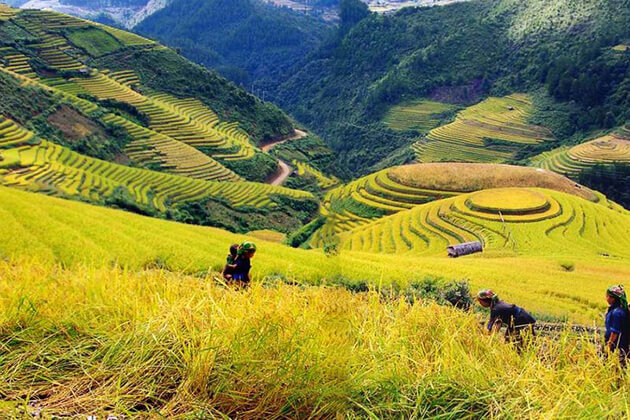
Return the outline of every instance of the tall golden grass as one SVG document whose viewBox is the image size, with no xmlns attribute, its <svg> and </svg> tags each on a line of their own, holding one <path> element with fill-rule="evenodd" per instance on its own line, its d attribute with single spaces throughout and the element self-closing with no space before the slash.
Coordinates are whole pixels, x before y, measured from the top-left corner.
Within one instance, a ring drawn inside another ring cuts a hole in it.
<svg viewBox="0 0 630 420">
<path fill-rule="evenodd" d="M 264 286 L 257 282 L 248 290 L 235 291 L 216 284 L 212 277 L 201 278 L 154 270 L 130 271 L 114 268 L 63 268 L 25 260 L 0 262 L 0 401 L 0 416 L 18 416 L 31 400 L 39 400 L 45 415 L 126 415 L 130 416 L 280 418 L 339 417 L 428 417 L 454 418 L 491 417 L 527 418 L 628 416 L 629 389 L 627 376 L 620 374 L 613 360 L 604 361 L 598 354 L 597 345 L 577 336 L 538 337 L 520 354 L 499 336 L 484 336 L 479 324 L 480 316 L 429 303 L 410 305 L 403 300 L 383 299 L 379 293 L 353 294 L 345 290 L 321 287 Z"/>
</svg>

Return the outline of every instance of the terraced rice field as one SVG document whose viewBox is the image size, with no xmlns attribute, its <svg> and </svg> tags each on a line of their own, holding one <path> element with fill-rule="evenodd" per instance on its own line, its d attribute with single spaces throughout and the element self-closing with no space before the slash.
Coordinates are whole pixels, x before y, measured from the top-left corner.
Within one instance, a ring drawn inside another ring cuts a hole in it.
<svg viewBox="0 0 630 420">
<path fill-rule="evenodd" d="M 170 203 L 181 203 L 200 200 L 210 197 L 220 197 L 226 200 L 234 207 L 251 206 L 262 208 L 272 208 L 277 205 L 269 196 L 276 194 L 299 199 L 313 198 L 310 193 L 262 184 L 243 182 L 214 182 L 172 175 L 119 165 L 84 156 L 64 147 L 45 141 L 35 142 L 31 133 L 9 120 L 1 119 L 2 127 L 0 141 L 0 178 L 4 185 L 28 190 L 100 201 L 110 196 L 118 189 L 122 188 L 138 203 L 152 206 L 164 213 Z"/>
<path fill-rule="evenodd" d="M 625 52 L 629 50 L 630 50 L 630 45 L 622 44 L 620 44 L 613 47 L 613 50 L 621 52 Z"/>
<path fill-rule="evenodd" d="M 379 218 L 414 208 L 419 205 L 485 189 L 512 187 L 524 187 L 545 188 L 574 195 L 593 202 L 599 202 L 605 206 L 620 210 L 619 206 L 606 200 L 601 194 L 594 192 L 552 172 L 531 168 L 489 164 L 434 163 L 410 165 L 392 168 L 375 173 L 330 191 L 324 199 L 320 209 L 321 215 L 327 219 L 325 225 L 315 233 L 310 243 L 315 247 L 323 247 L 340 234 L 370 223 Z"/>
<path fill-rule="evenodd" d="M 11 8 L 6 5 L 2 3 L 0 3 L 0 21 L 3 21 L 11 19 L 15 14 L 16 10 Z"/>
<path fill-rule="evenodd" d="M 298 175 L 303 176 L 307 175 L 314 177 L 317 181 L 318 186 L 322 189 L 328 189 L 334 186 L 339 184 L 339 179 L 333 176 L 329 177 L 324 174 L 320 171 L 307 163 L 301 162 L 297 160 L 293 160 L 292 163 L 297 169 Z"/>
<path fill-rule="evenodd" d="M 328 257 L 318 250 L 306 251 L 256 239 L 259 251 L 254 261 L 253 272 L 255 279 L 280 275 L 299 283 L 318 282 L 338 276 L 351 280 L 364 281 L 378 288 L 394 280 L 400 284 L 430 276 L 456 280 L 469 279 L 473 290 L 486 287 L 493 288 L 507 300 L 516 302 L 535 312 L 567 317 L 571 320 L 588 323 L 601 319 L 601 312 L 606 311 L 601 292 L 609 285 L 626 281 L 630 276 L 627 235 L 630 218 L 576 197 L 545 190 L 540 193 L 562 203 L 563 213 L 555 218 L 529 223 L 506 223 L 512 231 L 517 247 L 514 252 L 510 241 L 503 252 L 502 223 L 460 216 L 483 222 L 489 232 L 474 230 L 478 234 L 496 240 L 484 254 L 449 260 L 441 244 L 447 244 L 449 236 L 427 224 L 421 227 L 429 230 L 431 249 L 419 243 L 412 243 L 413 249 L 402 254 L 370 253 L 342 250 L 337 257 Z M 41 262 L 58 262 L 68 266 L 85 263 L 99 267 L 117 265 L 133 268 L 152 266 L 158 261 L 171 270 L 195 273 L 223 265 L 228 246 L 252 238 L 248 236 L 237 235 L 218 229 L 179 224 L 91 205 L 0 187 L 0 256 L 34 258 Z M 559 263 L 566 261 L 575 262 L 575 271 L 565 271 Z M 574 209 L 576 214 L 574 221 L 563 226 L 561 222 L 569 220 Z M 421 221 L 408 217 L 411 224 Z M 609 256 L 599 256 L 597 252 L 606 252 Z M 197 277 L 195 287 L 201 287 Z M 448 224 L 449 231 L 456 229 Z M 500 233 L 490 232 L 491 227 Z"/>
<path fill-rule="evenodd" d="M 555 250 L 568 247 L 578 255 L 603 255 L 630 256 L 630 238 L 625 223 L 629 214 L 613 210 L 571 195 L 545 189 L 511 188 L 484 190 L 426 204 L 379 220 L 341 235 L 341 248 L 347 250 L 383 253 L 411 253 L 423 255 L 443 254 L 446 246 L 471 241 L 482 241 L 487 254 L 529 254 L 533 252 L 547 252 L 552 255 Z"/>
<path fill-rule="evenodd" d="M 396 130 L 417 130 L 426 132 L 438 126 L 440 122 L 440 117 L 446 113 L 453 111 L 458 107 L 454 105 L 427 100 L 420 100 L 394 106 L 387 113 L 383 121 L 389 128 Z"/>
<path fill-rule="evenodd" d="M 70 80 L 86 91 L 100 99 L 111 99 L 130 104 L 149 117 L 150 121 L 150 129 L 196 148 L 212 149 L 214 157 L 226 159 L 248 159 L 255 153 L 255 148 L 249 141 L 249 137 L 238 129 L 238 123 L 219 123 L 215 113 L 210 110 L 198 101 L 193 99 L 179 99 L 166 94 L 155 94 L 151 96 L 145 96 L 135 91 L 129 87 L 129 75 L 114 74 L 124 85 L 103 73 L 99 73 L 87 78 L 75 78 Z"/>
<path fill-rule="evenodd" d="M 10 47 L 0 48 L 0 67 L 5 69 L 30 78 L 37 78 L 37 76 L 29 62 L 29 58 Z"/>
<path fill-rule="evenodd" d="M 592 167 L 599 164 L 622 163 L 630 164 L 630 125 L 622 128 L 613 133 L 573 147 L 565 147 L 541 154 L 532 160 L 533 165 L 543 168 L 572 177 L 577 177 L 581 171 Z"/>
<path fill-rule="evenodd" d="M 145 165 L 158 164 L 162 170 L 178 175 L 192 178 L 212 181 L 216 180 L 227 181 L 238 181 L 243 179 L 198 150 L 184 143 L 175 140 L 169 137 L 138 125 L 114 114 L 108 114 L 102 119 L 107 123 L 124 128 L 133 140 L 125 148 L 125 153 L 135 162 Z"/>
<path fill-rule="evenodd" d="M 498 163 L 512 159 L 519 149 L 525 146 L 540 143 L 551 139 L 550 131 L 542 127 L 529 125 L 527 121 L 534 111 L 533 106 L 528 96 L 520 94 L 514 94 L 500 98 L 489 98 L 478 104 L 468 108 L 458 113 L 455 122 L 437 128 L 431 131 L 426 138 L 414 144 L 412 148 L 416 154 L 417 161 L 422 163 L 443 161 L 456 162 L 479 162 Z"/>
</svg>

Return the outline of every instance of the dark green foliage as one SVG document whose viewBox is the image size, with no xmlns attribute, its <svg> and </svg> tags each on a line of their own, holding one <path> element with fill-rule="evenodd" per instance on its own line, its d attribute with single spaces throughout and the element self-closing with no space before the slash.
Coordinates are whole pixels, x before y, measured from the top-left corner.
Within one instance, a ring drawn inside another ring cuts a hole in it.
<svg viewBox="0 0 630 420">
<path fill-rule="evenodd" d="M 225 201 L 215 198 L 211 198 L 200 202 L 187 203 L 169 211 L 168 218 L 181 222 L 222 228 L 233 232 L 244 233 L 254 230 L 271 229 L 284 233 L 288 233 L 300 227 L 311 219 L 318 207 L 315 201 L 308 200 L 274 199 L 281 205 L 273 209 L 261 209 L 250 207 L 233 208 Z"/>
<path fill-rule="evenodd" d="M 29 122 L 32 116 L 40 114 L 46 110 L 57 106 L 59 101 L 48 92 L 37 87 L 29 86 L 21 86 L 18 81 L 0 72 L 0 92 L 1 96 L 0 105 L 0 114 L 11 118 L 20 124 L 25 125 Z"/>
<path fill-rule="evenodd" d="M 556 131 L 561 142 L 572 142 L 581 131 L 618 124 L 628 118 L 630 83 L 628 79 L 628 55 L 609 49 L 619 40 L 629 36 L 630 1 L 610 2 L 602 0 L 584 0 L 589 4 L 583 9 L 558 18 L 544 0 L 497 0 L 465 2 L 443 7 L 409 8 L 390 16 L 368 15 L 341 38 L 326 44 L 294 68 L 274 89 L 274 98 L 300 121 L 317 130 L 337 154 L 339 165 L 355 176 L 367 172 L 415 139 L 411 134 L 390 132 L 380 121 L 385 111 L 394 104 L 423 97 L 445 101 L 470 102 L 489 94 L 498 95 L 547 89 L 554 94 L 556 100 L 568 101 Z M 575 8 L 568 0 L 558 0 L 567 2 L 563 10 Z M 574 21 L 567 26 L 557 23 L 568 19 Z"/>
<path fill-rule="evenodd" d="M 352 27 L 370 14 L 368 6 L 360 0 L 341 0 L 339 3 L 339 11 L 341 22 L 341 26 L 340 30 L 344 33 L 348 32 Z"/>
<path fill-rule="evenodd" d="M 320 138 L 313 134 L 309 133 L 309 135 L 301 139 L 289 141 L 275 146 L 271 152 L 272 155 L 290 164 L 294 160 L 307 163 L 326 174 L 339 172 L 335 165 L 335 161 L 333 152 Z"/>
<path fill-rule="evenodd" d="M 164 43 L 181 49 L 183 55 L 192 60 L 215 69 L 235 82 L 249 87 L 252 82 L 275 77 L 282 72 L 287 70 L 304 56 L 316 48 L 328 32 L 327 25 L 322 21 L 286 8 L 279 8 L 259 0 L 176 0 L 169 6 L 146 19 L 135 29 L 141 33 L 158 39 Z"/>
<path fill-rule="evenodd" d="M 264 153 L 256 153 L 252 158 L 244 160 L 221 160 L 221 164 L 250 181 L 263 182 L 271 177 L 277 171 L 277 161 L 272 157 Z"/>
<path fill-rule="evenodd" d="M 82 28 L 77 30 L 67 31 L 66 36 L 71 43 L 77 47 L 83 50 L 92 57 L 99 57 L 121 49 L 123 46 L 118 40 L 108 33 L 100 29 L 90 27 L 86 29 Z"/>
<path fill-rule="evenodd" d="M 630 210 L 630 164 L 625 164 L 619 163 L 608 165 L 598 165 L 582 171 L 579 176 L 578 181 L 581 184 L 601 192 L 608 198 Z"/>
<path fill-rule="evenodd" d="M 284 113 L 274 105 L 264 102 L 211 71 L 192 63 L 168 49 L 153 50 L 121 51 L 96 60 L 98 67 L 106 68 L 117 71 L 133 69 L 139 76 L 142 84 L 150 88 L 172 94 L 179 97 L 196 97 L 216 112 L 224 121 L 238 121 L 246 132 L 250 133 L 257 142 L 267 142 L 293 132 L 292 123 Z"/>
<path fill-rule="evenodd" d="M 305 244 L 312 235 L 316 231 L 323 226 L 325 222 L 325 218 L 320 216 L 315 219 L 298 230 L 290 234 L 287 238 L 286 243 L 291 246 L 295 248 L 299 247 Z"/>
<path fill-rule="evenodd" d="M 110 207 L 118 208 L 124 210 L 143 215 L 154 217 L 159 216 L 159 211 L 152 206 L 136 202 L 132 194 L 124 187 L 117 187 L 111 195 L 104 200 L 104 204 Z"/>
</svg>

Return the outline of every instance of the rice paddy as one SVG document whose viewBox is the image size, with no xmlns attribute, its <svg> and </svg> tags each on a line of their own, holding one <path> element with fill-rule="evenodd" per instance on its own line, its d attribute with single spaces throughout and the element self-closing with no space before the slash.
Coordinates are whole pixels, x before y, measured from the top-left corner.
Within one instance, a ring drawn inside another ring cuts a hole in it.
<svg viewBox="0 0 630 420">
<path fill-rule="evenodd" d="M 402 285 L 432 276 L 452 280 L 469 279 L 472 289 L 488 287 L 536 312 L 588 323 L 598 319 L 605 305 L 601 298 L 603 289 L 616 282 L 623 283 L 630 275 L 628 260 L 628 229 L 630 216 L 574 196 L 548 190 L 534 190 L 562 204 L 562 215 L 533 222 L 509 222 L 493 221 L 459 212 L 469 210 L 465 202 L 455 202 L 457 198 L 442 200 L 458 210 L 444 209 L 440 216 L 440 202 L 429 203 L 359 228 L 383 233 L 379 252 L 365 251 L 349 238 L 358 236 L 358 229 L 342 235 L 339 255 L 329 257 L 319 250 L 295 249 L 261 239 L 256 239 L 259 251 L 254 262 L 254 278 L 259 281 L 266 277 L 284 278 L 302 284 L 320 284 L 339 277 L 377 287 L 395 283 Z M 223 267 L 230 244 L 251 240 L 251 236 L 234 234 L 218 229 L 180 224 L 72 201 L 0 187 L 0 254 L 12 258 L 31 258 L 41 264 L 60 263 L 68 267 L 98 267 L 118 265 L 133 271 L 147 267 L 163 267 L 174 273 L 196 273 Z M 485 253 L 453 260 L 446 257 L 445 246 L 453 240 L 452 235 L 481 235 L 487 245 Z M 394 220 L 407 220 L 429 240 L 428 246 L 404 224 L 405 237 L 412 240 L 412 250 L 406 246 Z M 407 214 L 430 213 L 428 222 Z M 569 273 L 562 266 L 567 260 L 575 265 L 575 270 Z M 450 217 L 457 217 L 462 227 L 453 227 Z M 395 239 L 396 253 L 386 250 Z M 567 290 L 566 284 L 576 285 Z"/>
<path fill-rule="evenodd" d="M 565 147 L 544 153 L 532 159 L 532 163 L 537 166 L 562 174 L 573 177 L 577 177 L 581 171 L 599 164 L 623 163 L 630 164 L 630 127 L 625 126 L 610 134 L 573 147 Z"/>
<path fill-rule="evenodd" d="M 160 211 L 166 211 L 169 203 L 179 203 L 202 200 L 209 197 L 221 197 L 235 207 L 250 206 L 262 208 L 271 208 L 277 205 L 269 196 L 276 194 L 299 199 L 313 198 L 310 193 L 262 184 L 242 182 L 220 182 L 208 181 L 192 177 L 193 173 L 187 173 L 188 177 L 178 176 L 120 165 L 88 157 L 61 146 L 36 138 L 32 133 L 8 119 L 0 119 L 0 168 L 5 172 L 0 174 L 3 185 L 56 195 L 61 195 L 101 202 L 122 187 L 138 203 L 154 207 Z M 183 171 L 187 168 L 175 168 Z"/>
<path fill-rule="evenodd" d="M 411 209 L 419 205 L 460 195 L 464 193 L 495 188 L 514 187 L 523 187 L 546 188 L 575 195 L 591 201 L 601 201 L 604 205 L 618 207 L 609 203 L 599 194 L 579 185 L 568 179 L 548 171 L 533 168 L 491 164 L 436 163 L 410 165 L 392 168 L 377 172 L 330 191 L 325 198 L 320 209 L 321 215 L 326 218 L 326 223 L 313 237 L 311 245 L 318 247 L 323 246 L 339 233 L 357 228 L 383 216 Z"/>
<path fill-rule="evenodd" d="M 394 106 L 387 113 L 383 121 L 390 128 L 396 130 L 416 130 L 426 132 L 438 126 L 442 116 L 457 109 L 457 106 L 450 104 L 427 100 L 419 100 Z"/>
<path fill-rule="evenodd" d="M 444 161 L 455 162 L 476 162 L 499 163 L 512 159 L 520 149 L 528 145 L 537 144 L 551 139 L 550 131 L 542 127 L 531 125 L 527 122 L 534 110 L 532 103 L 527 95 L 519 94 L 515 94 L 500 98 L 491 97 L 458 113 L 454 122 L 434 129 L 422 140 L 415 143 L 412 148 L 416 154 L 417 161 L 423 163 Z"/>
<path fill-rule="evenodd" d="M 250 159 L 260 152 L 237 122 L 220 121 L 216 113 L 195 98 L 180 98 L 143 88 L 137 74 L 132 70 L 113 71 L 86 67 L 92 57 L 98 57 L 125 48 L 132 50 L 155 46 L 154 42 L 126 32 L 54 12 L 31 10 L 19 11 L 11 9 L 12 20 L 38 41 L 27 46 L 32 56 L 8 47 L 0 47 L 0 69 L 27 84 L 43 88 L 71 103 L 87 115 L 100 109 L 99 104 L 83 99 L 89 95 L 101 100 L 112 100 L 128 104 L 149 118 L 149 127 L 143 127 L 123 116 L 107 115 L 103 118 L 107 123 L 125 130 L 133 140 L 125 150 L 133 163 L 181 176 L 213 181 L 239 181 L 243 179 L 221 164 L 217 159 L 224 161 Z M 50 69 L 61 72 L 74 72 L 75 78 L 69 75 L 37 74 L 30 64 L 32 59 L 42 60 Z"/>
<path fill-rule="evenodd" d="M 339 179 L 333 176 L 328 176 L 324 174 L 320 171 L 307 163 L 301 162 L 297 160 L 293 160 L 292 163 L 297 168 L 298 176 L 309 176 L 314 177 L 317 181 L 317 185 L 322 189 L 328 189 L 334 187 L 340 183 Z"/>
</svg>

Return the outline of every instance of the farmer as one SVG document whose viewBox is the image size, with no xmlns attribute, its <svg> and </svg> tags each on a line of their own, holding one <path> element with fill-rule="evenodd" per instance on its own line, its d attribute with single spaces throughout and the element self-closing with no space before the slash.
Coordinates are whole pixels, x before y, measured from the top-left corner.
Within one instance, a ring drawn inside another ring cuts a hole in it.
<svg viewBox="0 0 630 420">
<path fill-rule="evenodd" d="M 234 271 L 236 268 L 236 261 L 238 254 L 239 244 L 232 244 L 229 249 L 229 253 L 226 259 L 226 263 L 224 267 L 222 275 L 225 280 L 230 281 L 232 280 Z"/>
<path fill-rule="evenodd" d="M 527 311 L 515 305 L 507 303 L 499 299 L 498 295 L 492 290 L 487 289 L 479 292 L 477 296 L 477 300 L 482 307 L 490 308 L 490 318 L 487 327 L 490 333 L 499 331 L 502 325 L 506 325 L 507 329 L 505 334 L 506 338 L 517 342 L 517 344 L 522 344 L 522 333 L 526 331 L 533 333 L 533 326 L 536 321 Z"/>
<path fill-rule="evenodd" d="M 255 244 L 252 242 L 243 242 L 238 249 L 237 256 L 233 273 L 233 280 L 242 286 L 248 286 L 251 281 L 251 276 L 250 272 L 251 268 L 251 260 L 255 255 L 257 249 Z"/>
<path fill-rule="evenodd" d="M 607 350 L 611 352 L 619 349 L 619 354 L 621 365 L 625 367 L 630 344 L 630 316 L 628 310 L 628 302 L 626 293 L 621 285 L 608 287 L 606 294 L 606 299 L 609 306 L 606 316 L 605 323 L 605 345 Z"/>
</svg>

